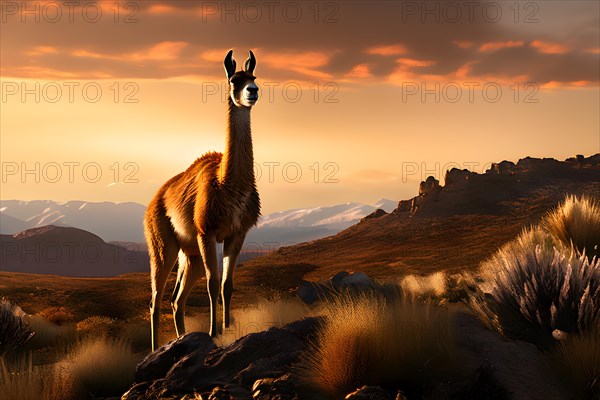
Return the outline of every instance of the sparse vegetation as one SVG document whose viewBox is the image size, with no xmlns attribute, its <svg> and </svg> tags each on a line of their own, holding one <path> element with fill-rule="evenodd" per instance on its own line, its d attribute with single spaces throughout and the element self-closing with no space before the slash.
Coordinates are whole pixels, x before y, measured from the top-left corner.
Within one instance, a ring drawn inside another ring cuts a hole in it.
<svg viewBox="0 0 600 400">
<path fill-rule="evenodd" d="M 357 297 L 344 296 L 324 307 L 326 322 L 320 334 L 307 355 L 305 377 L 308 385 L 317 387 L 329 396 L 337 397 L 342 396 L 363 385 L 395 386 L 407 393 L 419 393 L 425 384 L 435 380 L 444 381 L 455 379 L 460 375 L 460 363 L 458 353 L 454 348 L 449 314 L 445 309 L 397 298 L 391 300 L 376 294 L 364 294 Z"/>
<path fill-rule="evenodd" d="M 584 196 L 580 197 L 572 196 L 567 196 L 564 202 L 545 216 L 542 222 L 542 227 L 567 248 L 573 246 L 581 254 L 585 253 L 590 258 L 600 256 L 600 204 L 596 199 Z"/>
<path fill-rule="evenodd" d="M 579 256 L 573 252 L 560 251 L 555 247 L 553 238 L 540 229 L 535 228 L 524 231 L 516 240 L 506 245 L 481 266 L 483 275 L 488 277 L 472 300 L 472 306 L 483 322 L 505 335 L 520 338 L 542 346 L 553 345 L 552 330 L 557 329 L 570 333 L 586 332 L 600 322 L 600 264 L 598 260 L 592 262 L 584 256 Z"/>
<path fill-rule="evenodd" d="M 29 326 L 24 320 L 22 311 L 7 300 L 3 298 L 0 302 L 0 357 L 5 355 L 17 349 L 27 342 L 34 335 Z"/>
<path fill-rule="evenodd" d="M 63 306 L 58 307 L 49 307 L 41 311 L 39 315 L 43 317 L 52 323 L 58 325 L 62 325 L 72 321 L 73 319 L 73 315 L 72 311 Z"/>
</svg>

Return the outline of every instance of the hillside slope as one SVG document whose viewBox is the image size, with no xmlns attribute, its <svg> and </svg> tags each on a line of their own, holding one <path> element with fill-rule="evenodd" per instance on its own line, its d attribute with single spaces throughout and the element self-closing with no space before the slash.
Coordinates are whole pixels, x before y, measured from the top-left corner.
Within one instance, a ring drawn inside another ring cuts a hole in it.
<svg viewBox="0 0 600 400">
<path fill-rule="evenodd" d="M 585 158 L 581 156 L 564 160 L 524 158 L 516 164 L 505 161 L 495 165 L 483 175 L 456 168 L 447 172 L 444 187 L 432 177 L 421 183 L 418 197 L 400 202 L 397 209 L 388 214 L 380 212 L 364 218 L 361 222 L 331 237 L 280 249 L 270 254 L 247 262 L 238 268 L 235 279 L 244 280 L 263 287 L 267 282 L 282 290 L 290 289 L 302 279 L 322 280 L 341 270 L 362 271 L 375 278 L 383 279 L 413 273 L 429 273 L 437 271 L 456 272 L 473 268 L 520 232 L 523 227 L 538 222 L 542 215 L 563 200 L 566 194 L 599 196 L 600 192 L 600 154 Z"/>
</svg>

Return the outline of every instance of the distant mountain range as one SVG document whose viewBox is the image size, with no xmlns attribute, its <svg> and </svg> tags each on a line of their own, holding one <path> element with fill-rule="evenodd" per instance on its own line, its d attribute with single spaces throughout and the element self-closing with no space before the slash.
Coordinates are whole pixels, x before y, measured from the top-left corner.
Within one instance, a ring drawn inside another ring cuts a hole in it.
<svg viewBox="0 0 600 400">
<path fill-rule="evenodd" d="M 49 225 L 79 228 L 93 233 L 106 241 L 115 242 L 141 243 L 145 242 L 142 224 L 145 206 L 137 203 L 129 202 L 124 203 L 72 201 L 60 203 L 48 200 L 29 201 L 9 200 L 0 200 L 0 234 L 12 235 L 28 229 Z M 246 240 L 249 251 L 256 250 L 260 253 L 271 248 L 317 239 L 334 234 L 352 225 L 378 208 L 390 211 L 396 207 L 397 201 L 382 199 L 371 206 L 357 203 L 349 203 L 332 206 L 290 210 L 278 212 L 261 217 L 257 227 L 250 232 Z"/>
</svg>

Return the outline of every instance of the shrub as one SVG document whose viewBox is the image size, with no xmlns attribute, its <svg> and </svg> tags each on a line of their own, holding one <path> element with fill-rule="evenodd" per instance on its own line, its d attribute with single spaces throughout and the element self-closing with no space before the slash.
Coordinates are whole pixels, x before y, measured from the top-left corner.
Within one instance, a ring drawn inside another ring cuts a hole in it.
<svg viewBox="0 0 600 400">
<path fill-rule="evenodd" d="M 570 386 L 572 393 L 581 399 L 596 399 L 600 398 L 600 329 L 580 335 L 572 335 L 563 343 L 559 347 L 553 354 L 553 358 L 560 377 L 565 380 Z"/>
<path fill-rule="evenodd" d="M 486 277 L 486 281 L 479 285 L 480 290 L 472 297 L 471 304 L 481 320 L 503 334 L 532 342 L 541 346 L 553 344 L 552 331 L 556 329 L 570 333 L 584 332 L 597 325 L 600 318 L 600 263 L 597 259 L 594 263 L 584 256 L 579 256 L 571 251 L 558 251 L 552 238 L 540 229 L 525 230 L 516 240 L 506 245 L 482 265 L 482 275 Z"/>
<path fill-rule="evenodd" d="M 23 345 L 34 335 L 29 326 L 24 320 L 22 311 L 4 298 L 0 302 L 0 357 L 14 351 Z"/>
<path fill-rule="evenodd" d="M 118 321 L 105 316 L 92 316 L 81 321 L 76 324 L 76 328 L 77 332 L 85 336 L 92 337 L 110 336 L 114 336 L 118 329 Z"/>
<path fill-rule="evenodd" d="M 57 325 L 62 325 L 72 321 L 73 317 L 73 313 L 69 310 L 64 307 L 48 307 L 38 314 L 43 317 L 50 322 Z"/>
<path fill-rule="evenodd" d="M 579 198 L 574 196 L 567 196 L 564 202 L 544 217 L 542 221 L 542 226 L 546 230 L 566 247 L 574 246 L 581 253 L 585 253 L 591 258 L 600 256 L 600 203 L 595 199 L 583 196 Z"/>
<path fill-rule="evenodd" d="M 462 365 L 455 350 L 449 315 L 445 309 L 408 301 L 402 301 L 398 298 L 392 299 L 373 293 L 354 297 L 344 296 L 332 303 L 325 305 L 325 323 L 316 341 L 307 352 L 303 375 L 307 385 L 317 387 L 329 396 L 342 396 L 363 385 L 392 386 L 408 393 L 420 393 L 424 385 L 433 381 L 445 381 L 457 378 Z"/>
</svg>

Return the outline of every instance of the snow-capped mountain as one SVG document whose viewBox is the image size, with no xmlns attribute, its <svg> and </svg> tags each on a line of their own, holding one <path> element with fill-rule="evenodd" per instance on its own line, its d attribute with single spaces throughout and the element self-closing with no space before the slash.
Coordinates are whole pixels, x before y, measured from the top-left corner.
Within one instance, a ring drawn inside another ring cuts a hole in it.
<svg viewBox="0 0 600 400">
<path fill-rule="evenodd" d="M 385 199 L 381 199 L 373 205 L 368 205 L 357 203 L 348 203 L 330 206 L 301 209 L 293 209 L 274 213 L 261 217 L 256 228 L 278 227 L 280 228 L 287 227 L 324 227 L 341 230 L 346 228 L 355 223 L 378 208 L 391 212 L 397 205 L 396 201 Z"/>
<path fill-rule="evenodd" d="M 13 235 L 24 230 L 49 225 L 79 228 L 94 233 L 107 242 L 112 241 L 144 243 L 144 238 L 142 224 L 145 206 L 137 203 L 127 202 L 123 203 L 70 201 L 62 203 L 46 200 L 29 201 L 7 200 L 0 200 L 0 233 Z M 332 235 L 356 223 L 379 207 L 390 213 L 396 206 L 397 201 L 382 199 L 371 205 L 356 203 L 349 203 L 330 206 L 301 209 L 295 209 L 272 213 L 261 217 L 257 226 L 249 232 L 245 243 L 254 243 L 260 248 L 271 246 L 265 243 L 273 243 L 275 247 L 287 244 L 308 241 Z"/>
<path fill-rule="evenodd" d="M 0 234 L 14 234 L 26 229 L 34 228 L 49 225 L 74 227 L 92 232 L 106 241 L 121 241 L 144 242 L 142 222 L 145 206 L 137 203 L 129 202 L 122 203 L 71 201 L 61 203 L 47 200 L 26 201 L 10 200 L 0 200 Z"/>
</svg>

